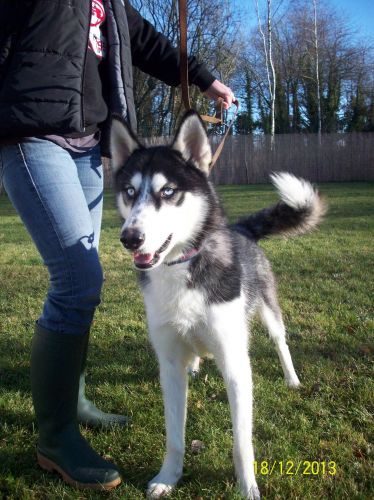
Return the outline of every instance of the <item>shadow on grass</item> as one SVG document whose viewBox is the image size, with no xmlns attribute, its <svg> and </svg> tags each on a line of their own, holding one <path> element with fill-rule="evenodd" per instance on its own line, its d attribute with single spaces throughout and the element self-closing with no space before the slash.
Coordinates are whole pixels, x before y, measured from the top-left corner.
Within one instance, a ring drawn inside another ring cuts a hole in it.
<svg viewBox="0 0 374 500">
<path fill-rule="evenodd" d="M 191 463 L 191 459 L 187 454 L 184 462 L 183 475 L 176 488 L 172 497 L 174 498 L 196 498 L 190 496 L 184 497 L 184 488 L 188 489 L 188 494 L 195 494 L 198 499 L 202 489 L 206 490 L 217 490 L 217 484 L 221 484 L 223 490 L 225 484 L 230 483 L 235 484 L 234 467 L 232 459 L 230 459 L 221 467 L 217 468 L 203 464 L 200 459 L 195 463 Z M 146 491 L 148 482 L 159 473 L 162 463 L 159 459 L 155 459 L 145 467 L 143 461 L 133 462 L 130 466 L 120 467 L 120 471 L 125 480 L 126 484 L 130 485 L 142 492 Z"/>
<path fill-rule="evenodd" d="M 9 391 L 29 392 L 30 388 L 30 371 L 29 364 L 31 348 L 31 343 L 28 347 L 21 339 L 2 337 L 4 338 L 0 338 L 0 388 Z"/>
<path fill-rule="evenodd" d="M 101 347 L 94 341 L 90 344 L 88 358 L 88 382 L 91 387 L 101 383 L 106 383 L 116 385 L 132 384 L 157 381 L 159 375 L 157 359 L 148 341 L 143 338 L 135 339 L 124 339 L 107 343 Z M 299 343 L 293 334 L 294 339 L 291 343 L 290 348 L 296 367 L 302 367 L 304 360 L 311 364 L 318 362 L 330 362 L 338 368 L 345 369 L 351 363 L 364 362 L 371 353 L 360 346 L 358 341 L 356 347 L 352 349 L 352 341 L 351 337 L 327 341 L 323 345 L 304 339 Z M 7 392 L 17 392 L 30 398 L 30 370 L 29 363 L 31 346 L 14 339 L 0 339 L 0 390 Z M 254 373 L 262 376 L 269 382 L 283 376 L 280 363 L 271 339 L 265 338 L 266 332 L 259 332 L 251 341 L 251 359 Z M 214 363 L 206 364 L 213 376 L 221 377 Z"/>
<path fill-rule="evenodd" d="M 303 337 L 299 334 L 291 334 L 292 341 L 288 343 L 292 358 L 296 366 L 301 365 L 304 360 L 307 360 L 308 364 L 313 364 L 319 361 L 328 360 L 343 368 L 347 366 L 347 360 L 358 361 L 363 361 L 371 355 L 374 350 L 374 344 L 361 345 L 359 339 L 353 339 L 348 336 L 346 337 L 342 334 L 333 339 L 326 338 L 324 343 L 311 338 L 309 342 L 307 337 Z M 251 360 L 254 368 L 265 366 L 269 368 L 264 375 L 269 379 L 274 376 L 274 368 L 281 373 L 281 366 L 271 339 L 259 338 L 266 335 L 265 332 L 256 335 L 251 344 Z M 279 364 L 279 371 L 277 366 Z"/>
<path fill-rule="evenodd" d="M 21 427 L 28 432 L 33 432 L 34 428 L 35 421 L 33 415 L 27 412 L 20 409 L 15 409 L 13 410 L 1 408 L 1 425 L 8 427 Z"/>
<path fill-rule="evenodd" d="M 4 468 L 2 470 L 2 478 L 0 475 L 0 486 L 5 487 L 7 482 L 13 483 L 12 478 L 20 477 L 20 481 L 24 482 L 23 471 L 26 471 L 31 474 L 37 479 L 38 467 L 36 463 L 36 450 L 35 445 L 37 444 L 33 442 L 31 446 L 23 447 L 25 448 L 18 447 L 11 450 L 8 448 L 6 452 L 0 450 L 0 462 Z M 4 475 L 8 476 L 8 481 L 5 479 Z M 4 498 L 14 498 L 5 496 Z M 5 491 L 0 489 L 2 493 Z"/>
<path fill-rule="evenodd" d="M 153 380 L 158 371 L 156 358 L 150 345 L 147 340 L 142 338 L 138 340 L 128 339 L 111 342 L 103 346 L 99 346 L 95 341 L 90 342 L 88 357 L 89 370 L 94 371 L 98 370 L 109 383 L 124 383 L 134 378 L 145 380 Z M 30 369 L 31 339 L 29 343 L 13 338 L 0 338 L 0 388 L 10 391 L 30 392 Z M 129 369 L 130 375 L 126 375 L 126 381 L 120 373 L 111 373 L 111 366 L 123 366 Z"/>
<path fill-rule="evenodd" d="M 130 341 L 126 339 L 108 344 L 104 346 L 100 346 L 95 343 L 90 344 L 88 358 L 88 367 L 93 371 L 99 371 L 101 377 L 109 382 L 114 384 L 129 383 L 140 380 L 145 381 L 154 381 L 158 374 L 158 366 L 155 354 L 147 340 L 142 338 L 138 340 L 132 339 Z M 124 368 L 126 372 L 125 374 L 119 370 L 110 371 L 110 365 Z"/>
</svg>

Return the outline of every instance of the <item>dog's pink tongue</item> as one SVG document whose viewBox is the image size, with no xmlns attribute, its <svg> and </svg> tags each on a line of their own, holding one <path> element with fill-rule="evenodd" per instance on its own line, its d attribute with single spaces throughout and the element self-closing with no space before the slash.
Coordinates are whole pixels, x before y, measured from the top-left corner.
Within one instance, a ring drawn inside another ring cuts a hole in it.
<svg viewBox="0 0 374 500">
<path fill-rule="evenodd" d="M 153 259 L 153 254 L 147 253 L 149 254 L 146 254 L 138 252 L 134 252 L 133 256 L 135 264 L 149 264 Z"/>
</svg>

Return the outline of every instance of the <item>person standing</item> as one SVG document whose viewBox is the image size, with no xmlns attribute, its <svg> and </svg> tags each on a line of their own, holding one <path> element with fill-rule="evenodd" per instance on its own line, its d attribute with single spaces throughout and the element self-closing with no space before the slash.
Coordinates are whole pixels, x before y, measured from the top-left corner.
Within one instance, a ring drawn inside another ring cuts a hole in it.
<svg viewBox="0 0 374 500">
<path fill-rule="evenodd" d="M 0 0 L 0 171 L 5 190 L 31 236 L 50 274 L 50 285 L 41 314 L 36 323 L 31 356 L 31 390 L 39 432 L 37 451 L 38 462 L 43 469 L 58 472 L 67 483 L 83 488 L 110 489 L 121 483 L 121 477 L 116 466 L 100 457 L 80 434 L 79 422 L 98 428 L 127 423 L 125 416 L 104 413 L 85 397 L 85 369 L 90 329 L 95 310 L 100 302 L 103 274 L 98 252 L 103 202 L 103 172 L 100 156 L 108 154 L 110 117 L 112 113 L 122 116 L 135 131 L 136 121 L 133 91 L 132 64 L 173 87 L 179 85 L 179 54 L 169 41 L 138 13 L 127 0 L 96 0 L 68 1 L 36 0 Z M 232 92 L 191 55 L 189 59 L 189 81 L 212 99 L 222 98 L 227 109 L 235 99 Z"/>
</svg>

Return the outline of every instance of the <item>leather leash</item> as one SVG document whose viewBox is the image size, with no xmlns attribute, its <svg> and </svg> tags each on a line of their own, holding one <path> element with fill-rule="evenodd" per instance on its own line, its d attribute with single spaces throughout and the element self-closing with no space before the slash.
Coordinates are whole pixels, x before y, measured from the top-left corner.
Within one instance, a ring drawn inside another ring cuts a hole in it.
<svg viewBox="0 0 374 500">
<path fill-rule="evenodd" d="M 187 0 L 178 0 L 179 12 L 180 40 L 180 75 L 182 95 L 182 100 L 186 110 L 192 109 L 189 92 L 188 73 L 187 31 Z M 222 118 L 223 114 L 223 99 L 221 98 L 217 101 L 216 116 L 200 115 L 201 119 L 206 122 L 216 125 L 224 125 L 226 126 L 226 130 L 221 141 L 214 154 L 209 168 L 211 170 L 217 161 L 223 149 L 225 141 L 232 127 L 239 109 L 239 100 L 232 101 L 236 108 L 233 118 L 228 125 L 225 125 Z"/>
</svg>

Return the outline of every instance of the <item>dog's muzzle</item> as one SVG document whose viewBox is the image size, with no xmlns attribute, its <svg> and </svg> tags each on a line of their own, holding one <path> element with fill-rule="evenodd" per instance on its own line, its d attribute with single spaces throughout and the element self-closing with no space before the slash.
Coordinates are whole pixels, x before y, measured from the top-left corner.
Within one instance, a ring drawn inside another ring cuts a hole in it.
<svg viewBox="0 0 374 500">
<path fill-rule="evenodd" d="M 159 263 L 162 253 L 166 251 L 172 239 L 172 233 L 155 253 L 146 253 L 140 250 L 145 240 L 145 236 L 139 231 L 133 228 L 128 228 L 123 231 L 120 239 L 126 249 L 132 251 L 134 264 L 136 268 L 143 270 L 151 269 Z"/>
<path fill-rule="evenodd" d="M 145 236 L 138 229 L 134 228 L 126 228 L 121 235 L 120 240 L 125 248 L 132 251 L 136 251 L 141 247 L 145 240 Z"/>
</svg>

